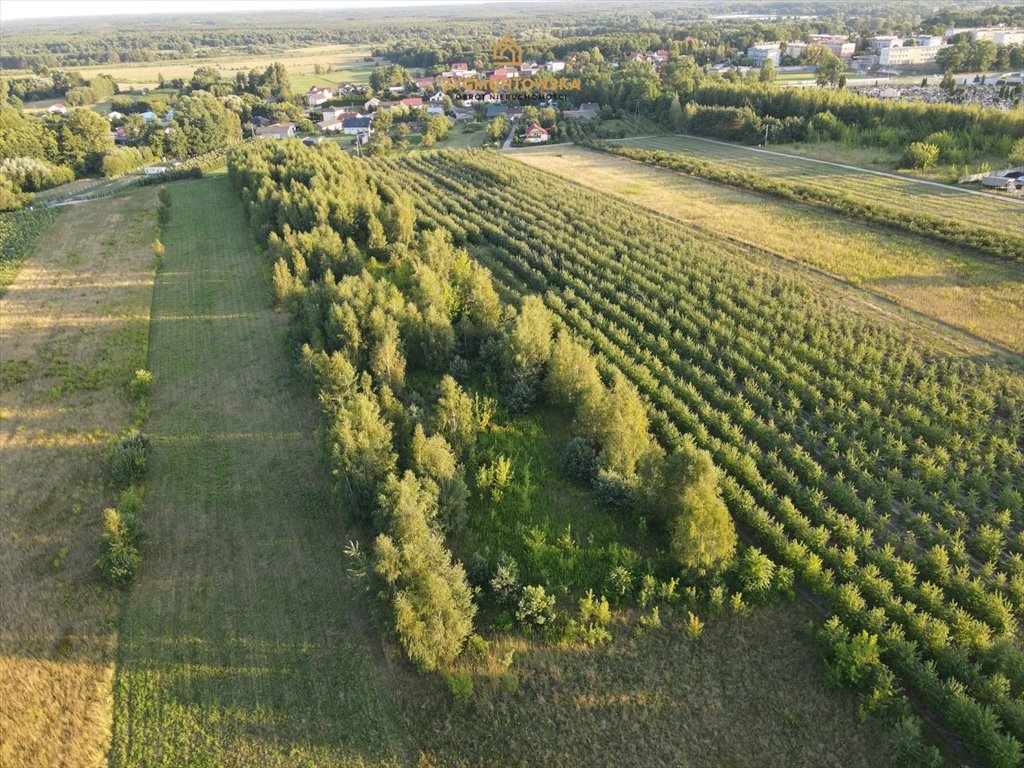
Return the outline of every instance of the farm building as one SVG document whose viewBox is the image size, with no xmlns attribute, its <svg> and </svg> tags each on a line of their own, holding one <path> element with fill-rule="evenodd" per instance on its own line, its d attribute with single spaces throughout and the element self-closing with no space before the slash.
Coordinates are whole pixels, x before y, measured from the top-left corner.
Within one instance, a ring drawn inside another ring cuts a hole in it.
<svg viewBox="0 0 1024 768">
<path fill-rule="evenodd" d="M 58 102 L 53 104 L 49 107 L 47 111 L 51 114 L 66 114 L 68 110 L 65 104 Z"/>
</svg>

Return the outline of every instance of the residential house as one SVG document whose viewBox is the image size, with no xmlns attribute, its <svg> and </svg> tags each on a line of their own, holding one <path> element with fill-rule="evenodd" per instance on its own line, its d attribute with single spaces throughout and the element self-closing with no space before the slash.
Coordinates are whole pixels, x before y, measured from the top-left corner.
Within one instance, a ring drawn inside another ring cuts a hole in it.
<svg viewBox="0 0 1024 768">
<path fill-rule="evenodd" d="M 333 120 L 340 120 L 350 116 L 359 116 L 358 111 L 352 107 L 325 107 L 322 111 L 322 118 L 324 121 Z"/>
<path fill-rule="evenodd" d="M 347 118 L 343 123 L 343 133 L 350 135 L 357 135 L 363 133 L 369 134 L 372 133 L 372 117 L 368 116 L 356 117 Z"/>
<path fill-rule="evenodd" d="M 419 107 L 423 106 L 423 99 L 419 97 L 408 97 L 400 100 L 399 104 L 405 106 L 412 108 Z"/>
<path fill-rule="evenodd" d="M 317 123 L 316 126 L 319 131 L 323 133 L 336 133 L 342 130 L 344 121 L 343 119 L 333 118 L 329 119 L 325 119 Z"/>
<path fill-rule="evenodd" d="M 530 62 L 522 65 L 519 70 L 521 76 L 533 76 L 544 69 L 543 66 L 534 62 Z"/>
<path fill-rule="evenodd" d="M 451 111 L 451 116 L 457 121 L 470 121 L 475 119 L 476 114 L 474 110 L 465 108 L 454 107 Z"/>
<path fill-rule="evenodd" d="M 424 90 L 428 90 L 433 88 L 435 84 L 435 78 L 431 77 L 423 78 L 415 80 L 415 84 L 419 89 Z"/>
<path fill-rule="evenodd" d="M 563 110 L 563 116 L 567 118 L 571 118 L 589 120 L 597 117 L 600 110 L 600 104 L 593 102 L 584 102 L 576 110 Z"/>
<path fill-rule="evenodd" d="M 404 85 L 395 85 L 388 88 L 389 92 L 396 95 L 405 92 L 406 89 Z"/>
<path fill-rule="evenodd" d="M 545 70 L 551 72 L 557 72 L 565 70 L 566 65 L 564 61 L 549 61 L 544 66 Z"/>
<path fill-rule="evenodd" d="M 115 110 L 108 113 L 107 118 L 109 120 L 119 120 L 125 118 L 124 114 L 123 114 Z"/>
<path fill-rule="evenodd" d="M 282 139 L 295 137 L 296 133 L 295 123 L 290 122 L 275 124 L 254 128 L 254 134 L 257 138 L 264 139 Z"/>
<path fill-rule="evenodd" d="M 503 104 L 492 104 L 487 107 L 486 114 L 486 119 L 490 120 L 502 116 L 506 116 L 508 108 Z"/>
<path fill-rule="evenodd" d="M 548 142 L 549 138 L 549 132 L 541 126 L 535 123 L 528 127 L 524 141 L 531 144 Z"/>
<path fill-rule="evenodd" d="M 444 102 L 446 95 L 444 91 L 438 91 L 432 95 L 428 99 L 428 101 L 435 104 Z"/>
<path fill-rule="evenodd" d="M 443 105 L 438 105 L 434 104 L 427 107 L 427 116 L 443 116 L 445 112 Z"/>
<path fill-rule="evenodd" d="M 335 92 L 329 88 L 319 88 L 312 86 L 306 95 L 307 104 L 311 107 L 318 106 L 335 97 Z"/>
<path fill-rule="evenodd" d="M 59 102 L 53 104 L 49 107 L 47 111 L 51 114 L 67 114 L 67 109 L 66 104 Z"/>
<path fill-rule="evenodd" d="M 374 97 L 364 102 L 364 109 L 368 112 L 375 110 L 381 106 L 382 102 L 380 98 Z"/>
<path fill-rule="evenodd" d="M 524 113 L 525 107 L 518 106 L 514 106 L 508 108 L 505 115 L 507 119 L 514 121 L 522 118 Z"/>
<path fill-rule="evenodd" d="M 502 67 L 495 69 L 491 77 L 497 81 L 505 81 L 511 78 L 519 77 L 519 70 L 515 67 Z"/>
</svg>

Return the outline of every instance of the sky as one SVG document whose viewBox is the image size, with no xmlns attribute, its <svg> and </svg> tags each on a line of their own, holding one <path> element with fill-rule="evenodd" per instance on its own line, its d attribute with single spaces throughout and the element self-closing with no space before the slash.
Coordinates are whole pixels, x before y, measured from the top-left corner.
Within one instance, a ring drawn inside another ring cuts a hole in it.
<svg viewBox="0 0 1024 768">
<path fill-rule="evenodd" d="M 0 0 L 0 21 L 33 18 L 51 18 L 71 16 L 97 16 L 123 14 L 136 15 L 150 13 L 214 13 L 257 10 L 264 11 L 310 9 L 348 9 L 394 7 L 420 7 L 436 5 L 478 5 L 497 2 L 502 0 Z"/>
</svg>

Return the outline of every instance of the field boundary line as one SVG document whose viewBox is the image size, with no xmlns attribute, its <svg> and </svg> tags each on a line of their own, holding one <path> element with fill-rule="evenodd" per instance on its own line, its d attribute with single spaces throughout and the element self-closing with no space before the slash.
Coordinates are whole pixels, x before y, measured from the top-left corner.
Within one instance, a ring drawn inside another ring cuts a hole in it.
<svg viewBox="0 0 1024 768">
<path fill-rule="evenodd" d="M 987 199 L 1024 205 L 1024 200 L 1002 197 L 992 193 L 961 188 L 950 184 L 900 175 L 837 162 L 811 158 L 759 147 L 753 147 L 687 134 L 666 134 L 666 135 L 701 141 L 741 150 L 777 156 L 783 158 L 832 166 L 861 173 L 870 174 L 903 181 L 937 187 L 949 191 L 983 197 Z M 602 140 L 609 143 L 650 138 L 661 138 L 665 136 L 639 136 Z"/>
</svg>

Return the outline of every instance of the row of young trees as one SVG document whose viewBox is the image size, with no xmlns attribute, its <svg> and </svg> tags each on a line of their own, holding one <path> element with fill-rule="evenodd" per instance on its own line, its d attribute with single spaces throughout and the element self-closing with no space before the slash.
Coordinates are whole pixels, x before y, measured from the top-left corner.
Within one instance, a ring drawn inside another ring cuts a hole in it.
<svg viewBox="0 0 1024 768">
<path fill-rule="evenodd" d="M 475 610 L 463 571 L 444 546 L 444 535 L 458 533 L 465 520 L 467 493 L 465 468 L 473 456 L 481 418 L 477 404 L 446 371 L 469 367 L 494 377 L 510 410 L 526 410 L 542 398 L 571 411 L 577 437 L 567 450 L 575 477 L 591 484 L 602 502 L 639 514 L 648 508 L 666 522 L 677 562 L 696 577 L 715 577 L 731 564 L 737 541 L 731 519 L 718 491 L 718 473 L 709 456 L 688 443 L 667 456 L 649 431 L 645 402 L 621 375 L 602 376 L 592 355 L 564 331 L 558 332 L 541 299 L 527 295 L 517 310 L 500 302 L 488 271 L 452 245 L 448 234 L 438 227 L 417 231 L 412 200 L 382 177 L 370 179 L 363 165 L 332 147 L 313 150 L 288 141 L 240 147 L 232 153 L 229 168 L 249 211 L 250 222 L 274 259 L 274 282 L 280 302 L 293 312 L 304 361 L 319 389 L 326 417 L 325 440 L 342 508 L 378 531 L 368 565 L 389 605 L 396 635 L 412 661 L 428 670 L 457 655 L 470 631 Z M 515 588 L 524 622 L 537 623 L 536 601 L 547 602 L 534 584 Z M 442 376 L 436 390 L 408 386 L 411 373 Z M 483 470 L 475 482 L 481 487 L 490 482 Z"/>
<path fill-rule="evenodd" d="M 1024 236 L 1011 232 L 1001 232 L 969 224 L 947 217 L 941 217 L 881 203 L 858 201 L 843 193 L 788 180 L 777 180 L 725 168 L 711 161 L 694 159 L 678 153 L 646 150 L 597 142 L 580 142 L 589 147 L 645 163 L 667 168 L 732 186 L 764 193 L 785 199 L 815 204 L 850 217 L 887 225 L 922 236 L 989 254 L 1009 261 L 1024 262 Z M 733 121 L 735 117 L 733 108 L 707 108 L 704 112 L 722 113 L 723 119 Z M 697 127 L 695 133 L 710 132 Z"/>
<path fill-rule="evenodd" d="M 853 635 L 863 630 L 878 638 L 882 662 L 897 672 L 896 682 L 917 691 L 977 753 L 992 764 L 1013 765 L 1020 758 L 1022 665 L 1013 641 L 1019 614 L 1021 501 L 1018 489 L 1024 474 L 1018 426 L 1024 395 L 1014 378 L 960 361 L 921 358 L 897 333 L 827 307 L 793 282 L 745 273 L 721 244 L 690 238 L 589 193 L 525 175 L 518 167 L 484 155 L 411 157 L 387 170 L 423 201 L 420 211 L 469 241 L 489 243 L 495 258 L 489 264 L 507 285 L 549 290 L 547 305 L 652 400 L 655 427 L 667 445 L 682 443 L 682 429 L 727 472 L 721 481 L 730 510 L 752 530 L 778 562 L 794 569 L 808 586 L 828 598 Z M 544 194 L 549 208 L 524 214 L 511 205 L 513 195 Z M 947 519 L 951 527 L 936 518 L 948 507 L 972 510 Z M 998 544 L 982 561 L 975 555 L 990 537 Z M 497 222 L 483 212 L 501 209 L 509 213 Z M 904 707 L 897 687 L 891 705 Z"/>
</svg>

